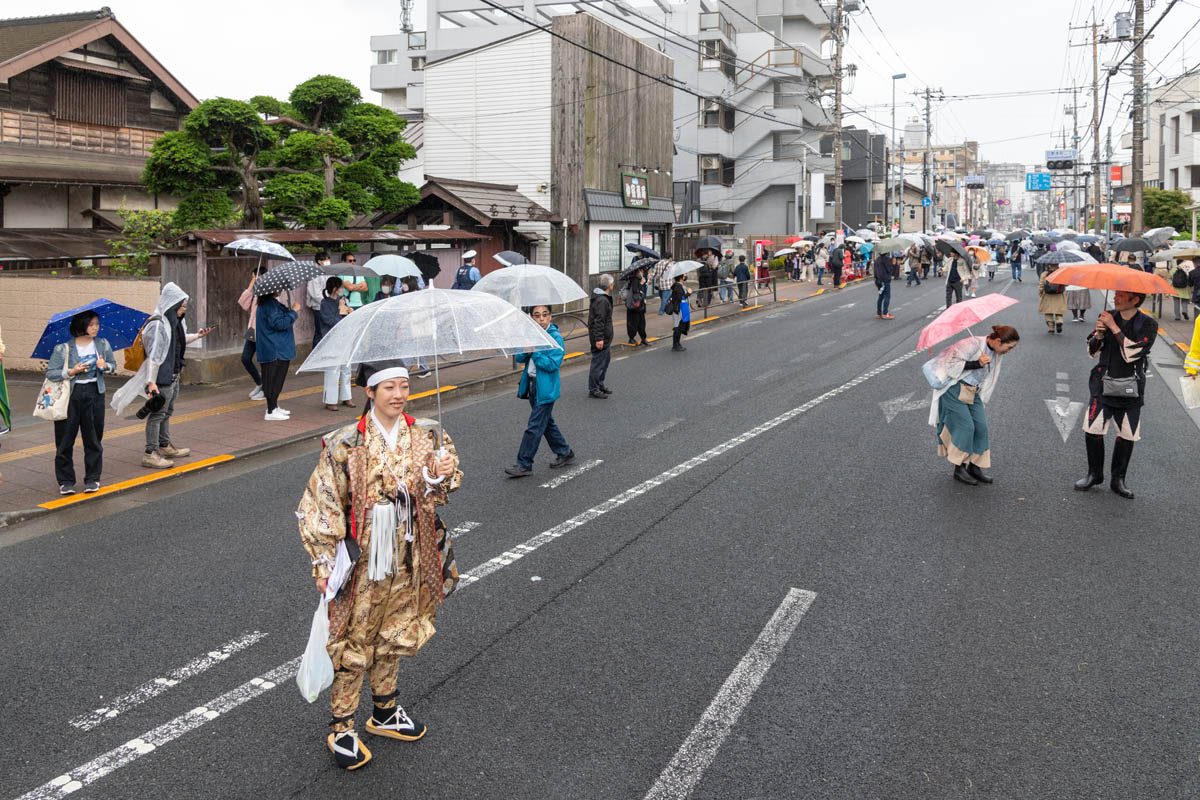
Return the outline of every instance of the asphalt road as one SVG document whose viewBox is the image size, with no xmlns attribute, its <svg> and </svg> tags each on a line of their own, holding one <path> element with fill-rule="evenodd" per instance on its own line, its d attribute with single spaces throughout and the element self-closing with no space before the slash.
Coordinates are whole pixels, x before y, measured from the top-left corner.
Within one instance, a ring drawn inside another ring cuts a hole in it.
<svg viewBox="0 0 1200 800">
<path fill-rule="evenodd" d="M 1195 535 L 1196 426 L 1167 388 L 1180 372 L 1156 367 L 1128 481 L 1138 499 L 1070 489 L 1086 469 L 1078 417 L 1064 442 L 1053 416 L 1086 399 L 1085 324 L 1048 336 L 1036 311 L 1035 283 L 983 285 L 1023 301 L 996 321 L 1015 324 L 1025 337 L 1008 361 L 989 411 L 996 483 L 988 488 L 957 485 L 935 448 L 914 342 L 943 299 L 940 284 L 894 288 L 894 321 L 876 320 L 870 285 L 831 293 L 696 333 L 681 355 L 661 344 L 612 363 L 609 401 L 587 399 L 585 371 L 566 375 L 556 416 L 582 463 L 602 461 L 555 486 L 544 446 L 533 478 L 507 480 L 528 406 L 506 393 L 449 407 L 444 422 L 458 444 L 467 480 L 443 515 L 448 525 L 470 527 L 455 540 L 460 568 L 478 578 L 445 603 L 431 644 L 401 667 L 401 702 L 431 730 L 418 744 L 366 739 L 376 758 L 357 774 L 337 771 L 326 749 L 327 695 L 309 707 L 282 666 L 302 653 L 316 598 L 292 515 L 317 451 L 310 443 L 191 481 L 85 504 L 86 509 L 0 532 L 0 582 L 5 592 L 0 798 L 63 795 L 102 798 L 327 797 L 644 798 L 656 787 L 687 785 L 701 798 L 1174 798 L 1200 795 L 1196 652 L 1199 543 Z M 810 594 L 811 606 L 784 631 L 775 615 L 793 588 Z M 112 706 L 123 710 L 113 718 L 86 715 Z"/>
</svg>

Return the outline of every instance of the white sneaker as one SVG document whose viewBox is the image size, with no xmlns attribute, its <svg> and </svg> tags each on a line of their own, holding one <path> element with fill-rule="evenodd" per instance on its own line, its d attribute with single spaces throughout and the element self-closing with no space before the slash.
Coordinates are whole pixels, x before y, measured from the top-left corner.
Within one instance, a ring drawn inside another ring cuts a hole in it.
<svg viewBox="0 0 1200 800">
<path fill-rule="evenodd" d="M 262 400 L 266 398 L 262 390 L 261 386 L 256 386 L 249 394 L 249 399 L 254 400 Z"/>
<path fill-rule="evenodd" d="M 276 411 L 286 417 L 290 417 L 291 411 L 277 406 Z"/>
<path fill-rule="evenodd" d="M 273 412 L 268 412 L 264 414 L 264 420 L 269 421 L 285 421 L 289 419 L 287 415 L 279 413 L 279 409 Z"/>
</svg>

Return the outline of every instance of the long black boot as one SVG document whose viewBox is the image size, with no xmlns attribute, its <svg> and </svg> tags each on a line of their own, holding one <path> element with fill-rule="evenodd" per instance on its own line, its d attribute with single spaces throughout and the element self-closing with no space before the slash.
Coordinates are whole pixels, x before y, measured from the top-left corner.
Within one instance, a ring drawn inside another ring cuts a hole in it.
<svg viewBox="0 0 1200 800">
<path fill-rule="evenodd" d="M 1127 499 L 1133 499 L 1135 495 L 1125 484 L 1126 472 L 1130 461 L 1133 448 L 1133 441 L 1117 438 L 1114 449 L 1111 467 L 1111 478 L 1110 487 L 1113 492 Z"/>
<path fill-rule="evenodd" d="M 1085 441 L 1088 463 L 1088 475 L 1084 478 L 1074 483 L 1075 490 L 1085 491 L 1104 482 L 1104 467 L 1105 447 L 1103 435 L 1085 434 Z"/>
</svg>

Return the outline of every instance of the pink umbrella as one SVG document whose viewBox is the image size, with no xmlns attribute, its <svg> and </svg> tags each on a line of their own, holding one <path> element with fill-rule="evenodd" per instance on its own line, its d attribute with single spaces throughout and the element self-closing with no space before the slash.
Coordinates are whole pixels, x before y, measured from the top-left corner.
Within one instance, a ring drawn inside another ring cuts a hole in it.
<svg viewBox="0 0 1200 800">
<path fill-rule="evenodd" d="M 918 344 L 918 350 L 931 348 L 936 344 L 961 332 L 1019 301 L 998 293 L 994 293 L 954 304 L 947 309 L 921 331 Z"/>
</svg>

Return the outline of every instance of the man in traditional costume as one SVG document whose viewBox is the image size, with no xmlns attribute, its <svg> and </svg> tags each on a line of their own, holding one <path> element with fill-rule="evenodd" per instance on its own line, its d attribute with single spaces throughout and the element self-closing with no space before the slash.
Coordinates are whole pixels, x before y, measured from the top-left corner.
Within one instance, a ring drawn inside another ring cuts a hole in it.
<svg viewBox="0 0 1200 800">
<path fill-rule="evenodd" d="M 972 336 L 957 342 L 923 365 L 923 372 L 933 391 L 929 420 L 929 424 L 935 426 L 939 445 L 938 453 L 954 465 L 954 479 L 969 485 L 990 484 L 994 480 L 981 470 L 990 467 L 990 440 L 984 405 L 989 401 L 998 379 L 1004 355 L 1011 351 L 1019 341 L 1019 335 L 1012 326 L 997 325 L 988 336 Z"/>
<path fill-rule="evenodd" d="M 1115 424 L 1117 434 L 1111 466 L 1110 490 L 1127 499 L 1134 499 L 1134 493 L 1125 486 L 1125 478 L 1134 443 L 1140 439 L 1140 416 L 1143 405 L 1149 352 L 1157 336 L 1157 322 L 1139 310 L 1146 295 L 1118 290 L 1113 297 L 1114 312 L 1102 311 L 1087 341 L 1089 355 L 1099 360 L 1089 376 L 1090 400 L 1084 422 L 1085 440 L 1088 462 L 1088 475 L 1074 484 L 1077 490 L 1086 491 L 1104 481 L 1105 436 L 1111 423 Z"/>
<path fill-rule="evenodd" d="M 325 594 L 331 579 L 342 581 L 329 606 L 330 628 L 327 650 L 335 671 L 331 691 L 332 719 L 328 745 L 339 768 L 358 769 L 372 757 L 356 734 L 354 720 L 364 677 L 368 674 L 375 707 L 365 727 L 371 734 L 408 741 L 420 739 L 427 729 L 409 717 L 396 701 L 399 660 L 414 655 L 433 635 L 437 607 L 458 581 L 447 534 L 435 512 L 462 483 L 454 442 L 442 431 L 440 449 L 435 431 L 424 428 L 403 411 L 409 396 L 409 375 L 402 366 L 366 365 L 368 407 L 361 420 L 330 433 L 297 511 L 302 541 L 311 558 L 318 590 Z"/>
</svg>

